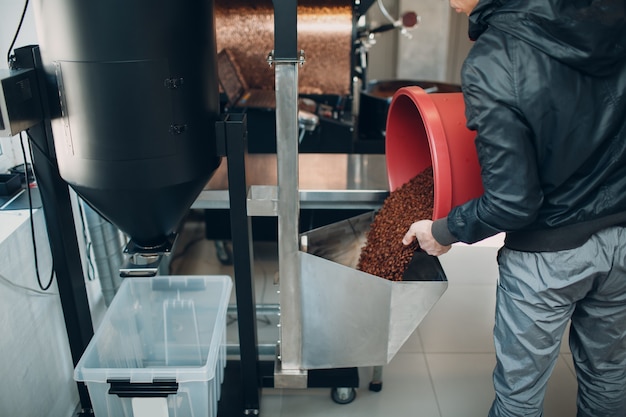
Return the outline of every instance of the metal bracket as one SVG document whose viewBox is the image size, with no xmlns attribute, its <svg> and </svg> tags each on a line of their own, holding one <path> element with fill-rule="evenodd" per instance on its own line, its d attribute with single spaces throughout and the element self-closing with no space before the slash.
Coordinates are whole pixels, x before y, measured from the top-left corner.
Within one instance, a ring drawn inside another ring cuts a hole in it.
<svg viewBox="0 0 626 417">
<path fill-rule="evenodd" d="M 308 374 L 307 370 L 298 369 L 296 370 L 293 369 L 285 370 L 282 367 L 280 352 L 280 345 L 277 345 L 274 370 L 274 388 L 304 389 L 308 388 Z"/>
<path fill-rule="evenodd" d="M 131 240 L 127 245 L 123 251 L 127 259 L 124 265 L 119 269 L 121 278 L 140 277 L 151 277 L 157 275 L 163 256 L 171 254 L 177 237 L 177 234 L 171 234 L 163 245 L 151 248 L 143 248 Z"/>
<path fill-rule="evenodd" d="M 298 64 L 302 67 L 306 61 L 305 53 L 304 50 L 300 50 L 298 57 L 296 59 L 286 58 L 276 58 L 274 49 L 268 53 L 267 59 L 266 59 L 270 67 L 272 67 L 274 63 L 277 64 L 294 64 L 294 63 Z"/>
</svg>

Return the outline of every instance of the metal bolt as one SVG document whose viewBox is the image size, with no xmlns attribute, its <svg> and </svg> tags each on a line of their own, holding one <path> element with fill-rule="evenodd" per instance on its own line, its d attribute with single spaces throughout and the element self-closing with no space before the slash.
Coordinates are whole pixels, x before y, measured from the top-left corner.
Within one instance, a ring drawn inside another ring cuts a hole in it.
<svg viewBox="0 0 626 417">
<path fill-rule="evenodd" d="M 182 86 L 184 84 L 184 80 L 181 76 L 181 78 L 169 78 L 165 79 L 164 84 L 165 87 L 171 89 L 175 89 Z"/>
<path fill-rule="evenodd" d="M 171 124 L 170 127 L 169 132 L 174 135 L 178 135 L 183 133 L 186 129 L 187 126 L 184 124 Z"/>
</svg>

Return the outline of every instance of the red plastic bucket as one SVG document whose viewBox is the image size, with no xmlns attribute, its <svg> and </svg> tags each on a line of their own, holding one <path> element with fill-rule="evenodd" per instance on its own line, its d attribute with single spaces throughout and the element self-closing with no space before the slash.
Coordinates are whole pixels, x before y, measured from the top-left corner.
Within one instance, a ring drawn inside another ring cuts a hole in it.
<svg viewBox="0 0 626 417">
<path fill-rule="evenodd" d="M 413 86 L 399 89 L 394 95 L 389 110 L 386 129 L 386 163 L 390 190 L 392 191 L 404 184 L 429 167 L 433 166 L 434 186 L 433 220 L 447 216 L 452 208 L 483 194 L 483 187 L 474 143 L 475 133 L 466 128 L 465 108 L 462 93 L 439 93 L 429 94 L 419 87 Z"/>
</svg>

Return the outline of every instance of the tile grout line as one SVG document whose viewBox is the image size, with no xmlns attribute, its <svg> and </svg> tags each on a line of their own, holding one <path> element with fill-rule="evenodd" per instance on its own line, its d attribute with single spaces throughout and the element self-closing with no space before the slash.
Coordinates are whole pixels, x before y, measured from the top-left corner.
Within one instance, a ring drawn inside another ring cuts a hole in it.
<svg viewBox="0 0 626 417">
<path fill-rule="evenodd" d="M 419 338 L 418 338 L 424 360 L 425 366 L 426 364 L 426 369 L 435 401 L 437 405 L 437 410 L 440 417 L 442 417 L 442 414 L 440 402 L 437 393 L 431 371 L 428 360 L 427 353 L 426 353 L 423 340 L 419 327 L 417 328 Z"/>
</svg>

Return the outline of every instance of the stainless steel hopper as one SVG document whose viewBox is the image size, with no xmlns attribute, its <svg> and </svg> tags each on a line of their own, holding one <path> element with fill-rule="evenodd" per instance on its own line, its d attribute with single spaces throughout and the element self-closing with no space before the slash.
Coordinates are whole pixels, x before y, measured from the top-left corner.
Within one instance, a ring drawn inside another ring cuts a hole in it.
<svg viewBox="0 0 626 417">
<path fill-rule="evenodd" d="M 301 287 L 302 329 L 302 369 L 319 369 L 364 366 L 377 366 L 389 363 L 445 291 L 449 281 L 443 276 L 435 276 L 432 281 L 411 281 L 393 282 L 355 269 L 361 250 L 366 241 L 366 235 L 376 213 L 371 212 L 304 233 L 300 235 L 301 249 L 299 253 Z"/>
</svg>

